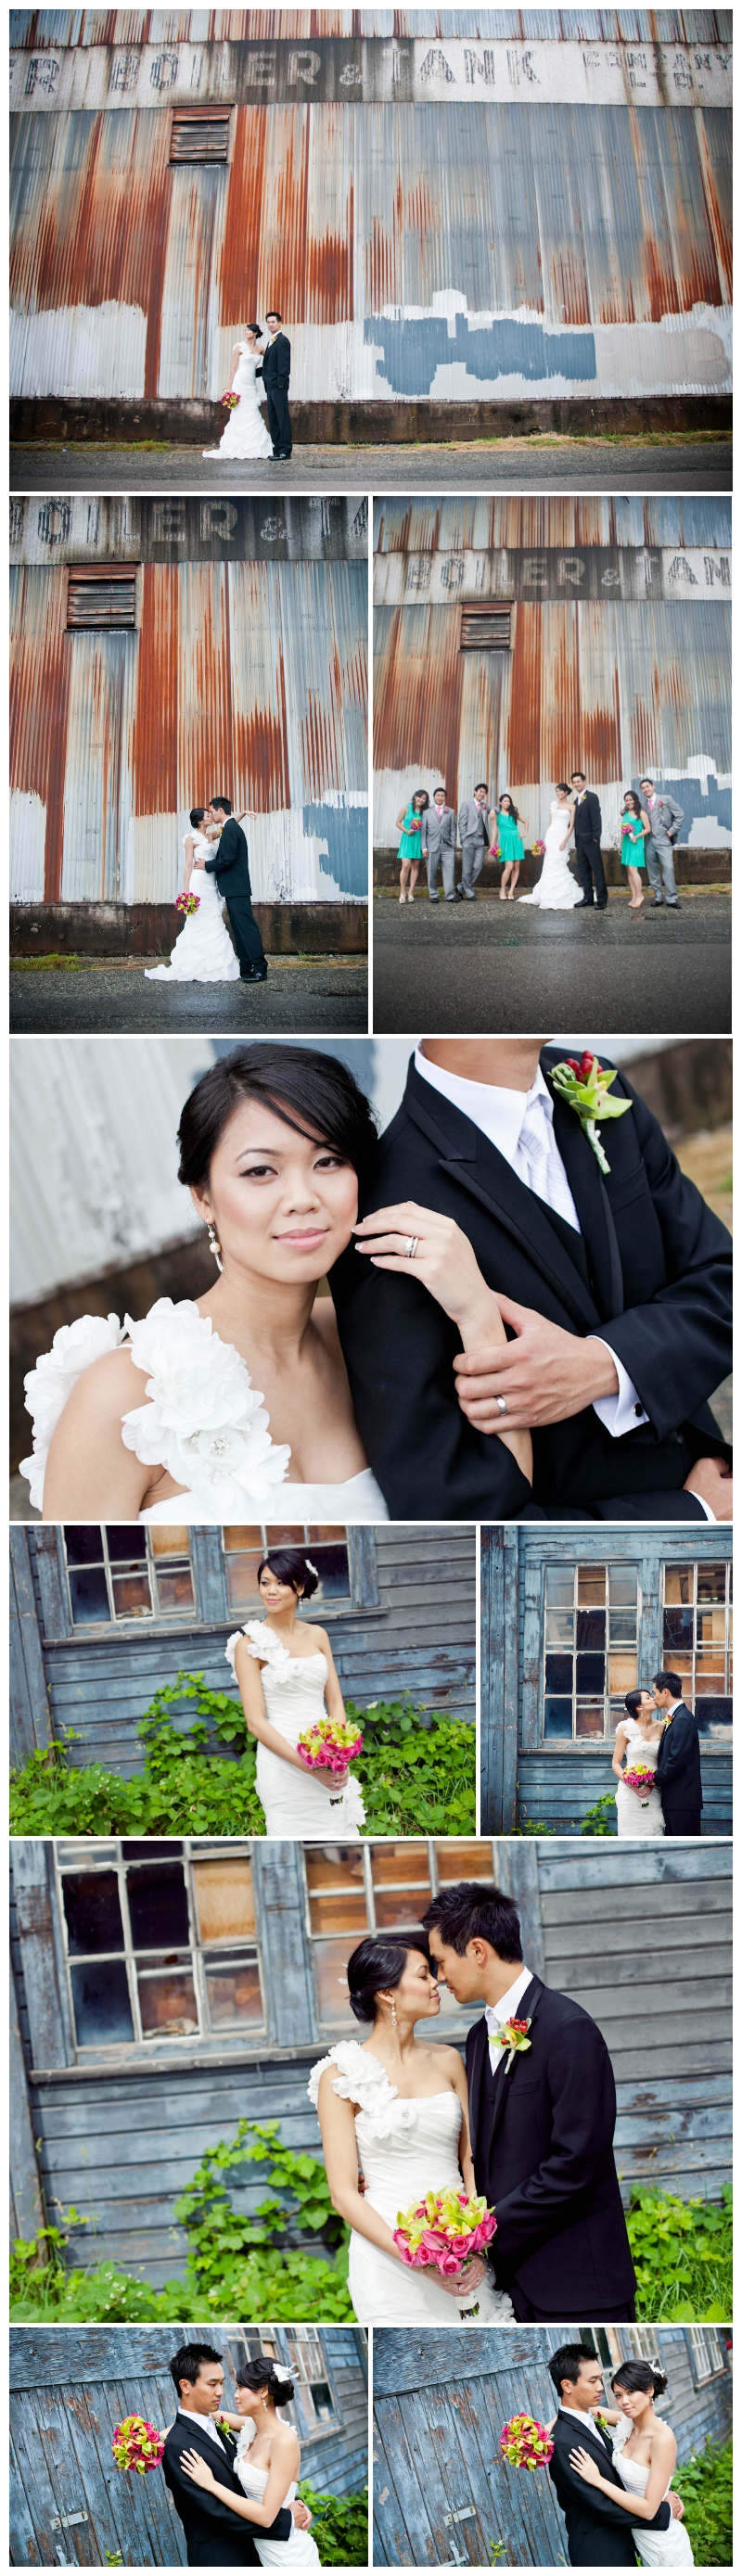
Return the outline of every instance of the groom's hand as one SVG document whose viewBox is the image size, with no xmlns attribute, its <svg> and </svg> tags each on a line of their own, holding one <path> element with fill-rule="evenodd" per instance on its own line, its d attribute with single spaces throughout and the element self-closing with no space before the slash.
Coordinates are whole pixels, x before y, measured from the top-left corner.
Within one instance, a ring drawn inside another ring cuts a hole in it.
<svg viewBox="0 0 742 2576">
<path fill-rule="evenodd" d="M 311 2526 L 312 2517 L 311 2513 L 302 2499 L 297 2497 L 290 2508 L 295 2525 L 301 2529 L 307 2529 Z"/>
<path fill-rule="evenodd" d="M 672 2517 L 676 2519 L 682 2519 L 684 2512 L 684 2506 L 681 2496 L 674 2491 L 671 2490 L 668 2497 Z"/>
<path fill-rule="evenodd" d="M 532 1428 L 569 1418 L 592 1405 L 597 1398 L 618 1392 L 620 1378 L 608 1347 L 597 1339 L 574 1336 L 530 1309 L 493 1290 L 501 1318 L 516 1337 L 502 1346 L 459 1354 L 454 1363 L 459 1404 L 474 1428 L 485 1433 Z M 506 1401 L 507 1415 L 501 1413 L 496 1398 Z"/>
<path fill-rule="evenodd" d="M 731 1467 L 724 1458 L 708 1456 L 696 1460 L 685 1481 L 684 1489 L 692 1493 L 708 1505 L 716 1522 L 731 1521 L 733 1516 L 733 1479 Z"/>
</svg>

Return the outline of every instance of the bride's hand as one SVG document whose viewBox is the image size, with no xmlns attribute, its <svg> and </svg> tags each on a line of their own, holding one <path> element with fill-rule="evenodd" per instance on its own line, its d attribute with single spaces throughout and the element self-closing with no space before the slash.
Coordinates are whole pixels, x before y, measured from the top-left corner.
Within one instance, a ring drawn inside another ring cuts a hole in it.
<svg viewBox="0 0 742 2576">
<path fill-rule="evenodd" d="M 199 2486 L 207 2490 L 215 2491 L 217 2483 L 209 2466 L 199 2453 L 195 2450 L 184 2452 L 181 2457 L 181 2465 L 190 2479 Z"/>
<path fill-rule="evenodd" d="M 581 2446 L 570 2452 L 570 2467 L 588 2484 L 599 2488 L 603 2482 L 600 2471 L 590 2455 Z"/>
<path fill-rule="evenodd" d="M 354 1227 L 357 1251 L 379 1268 L 418 1279 L 457 1325 L 464 1340 L 472 1332 L 486 1332 L 495 1340 L 506 1339 L 495 1301 L 485 1282 L 468 1238 L 454 1220 L 407 1201 L 375 1212 Z M 414 1238 L 417 1245 L 413 1256 L 406 1252 L 405 1245 Z"/>
</svg>

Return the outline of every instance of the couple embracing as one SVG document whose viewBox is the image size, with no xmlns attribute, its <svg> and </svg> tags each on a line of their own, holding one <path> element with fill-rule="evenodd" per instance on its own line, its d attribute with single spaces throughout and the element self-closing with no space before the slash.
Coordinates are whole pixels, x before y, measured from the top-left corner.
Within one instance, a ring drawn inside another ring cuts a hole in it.
<svg viewBox="0 0 742 2576">
<path fill-rule="evenodd" d="M 229 384 L 221 400 L 228 412 L 227 424 L 218 448 L 202 452 L 204 456 L 224 461 L 262 459 L 289 461 L 292 454 L 292 432 L 288 401 L 291 350 L 289 339 L 282 329 L 282 317 L 275 309 L 265 317 L 269 344 L 262 350 L 263 333 L 257 321 L 250 323 L 231 353 Z M 263 393 L 268 413 L 268 430 L 264 424 L 259 403 Z"/>
<path fill-rule="evenodd" d="M 731 1238 L 674 1159 L 661 1128 L 622 1074 L 610 1075 L 610 1159 L 602 1170 L 584 1125 L 563 1096 L 560 1052 L 531 1040 L 422 1040 L 411 1065 L 403 1105 L 379 1144 L 369 1102 L 343 1063 L 312 1049 L 256 1042 L 218 1060 L 195 1086 L 181 1113 L 179 1176 L 207 1233 L 219 1276 L 199 1300 L 160 1298 L 143 1320 L 85 1315 L 59 1331 L 24 1383 L 35 1428 L 33 1457 L 23 1463 L 34 1505 L 47 1517 L 173 1520 L 222 1521 L 293 1518 L 376 1521 L 429 1519 L 730 1519 L 729 1461 L 707 1400 L 731 1367 Z"/>
<path fill-rule="evenodd" d="M 230 799 L 221 794 L 213 796 L 208 806 L 190 809 L 190 833 L 184 837 L 184 892 L 197 895 L 197 908 L 188 913 L 170 956 L 170 965 L 144 970 L 148 980 L 175 982 L 263 982 L 268 974 L 261 936 L 253 912 L 247 841 L 240 822 L 233 814 Z M 224 924 L 222 906 L 225 900 L 235 944 L 233 948 Z"/>
<path fill-rule="evenodd" d="M 178 2401 L 176 2419 L 166 2432 L 162 2462 L 164 2476 L 184 2531 L 189 2566 L 296 2566 L 321 2565 L 316 2545 L 310 2534 L 311 2513 L 296 2496 L 301 2451 L 294 2427 L 280 2414 L 295 2394 L 291 2375 L 270 2357 L 261 2355 L 236 2371 L 236 2412 L 223 2410 L 225 2371 L 222 2356 L 211 2344 L 202 2341 L 181 2346 L 169 2363 Z"/>
<path fill-rule="evenodd" d="M 549 2471 L 566 2524 L 570 2565 L 635 2567 L 637 2555 L 642 2566 L 692 2566 L 691 2544 L 682 2524 L 683 2502 L 669 2487 L 677 2459 L 677 2443 L 670 2425 L 655 2413 L 655 2401 L 667 2389 L 667 2378 L 657 2362 L 625 2360 L 614 2371 L 611 2384 L 615 2404 L 606 2407 L 603 2395 L 603 2370 L 593 2351 L 579 2341 L 560 2346 L 552 2355 L 548 2366 L 558 2398 L 558 2413 L 548 2428 L 554 2439 Z"/>
</svg>

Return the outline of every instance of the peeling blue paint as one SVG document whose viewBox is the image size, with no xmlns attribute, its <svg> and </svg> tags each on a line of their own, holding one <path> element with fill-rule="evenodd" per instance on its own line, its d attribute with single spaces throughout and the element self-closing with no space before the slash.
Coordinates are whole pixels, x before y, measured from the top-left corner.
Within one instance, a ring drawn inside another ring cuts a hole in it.
<svg viewBox="0 0 742 2576">
<path fill-rule="evenodd" d="M 463 364 L 470 375 L 488 383 L 498 377 L 518 377 L 529 383 L 560 379 L 580 384 L 597 379 L 595 339 L 591 331 L 548 332 L 542 324 L 521 322 L 510 316 L 499 318 L 487 328 L 472 328 L 466 315 L 457 312 L 453 337 L 445 317 L 433 316 L 415 319 L 369 316 L 364 323 L 365 344 L 381 343 L 384 354 L 383 365 L 378 366 L 378 381 L 385 377 L 394 392 L 410 397 L 429 395 L 438 366 Z"/>
<path fill-rule="evenodd" d="M 327 871 L 333 878 L 339 895 L 366 897 L 368 890 L 368 810 L 366 805 L 311 803 L 302 807 L 303 830 L 307 836 L 313 835 L 327 843 Z"/>
<path fill-rule="evenodd" d="M 669 766 L 649 773 L 656 776 L 656 783 L 682 806 L 684 819 L 679 833 L 678 846 L 682 849 L 690 844 L 694 822 L 701 827 L 693 836 L 695 847 L 701 846 L 708 830 L 715 825 L 720 837 L 725 834 L 731 844 L 732 804 L 731 786 L 720 785 L 712 768 L 708 771 L 706 779 L 707 793 L 703 791 L 703 780 Z M 638 793 L 640 783 L 638 776 L 630 782 Z M 712 845 L 716 839 L 716 833 L 711 831 Z"/>
</svg>

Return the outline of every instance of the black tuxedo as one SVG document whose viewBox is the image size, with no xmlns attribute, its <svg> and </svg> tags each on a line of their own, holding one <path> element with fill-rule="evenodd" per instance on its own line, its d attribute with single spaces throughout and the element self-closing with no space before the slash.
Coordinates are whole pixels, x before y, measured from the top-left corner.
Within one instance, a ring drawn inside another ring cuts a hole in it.
<svg viewBox="0 0 742 2576">
<path fill-rule="evenodd" d="M 576 867 L 584 898 L 590 905 L 595 900 L 600 907 L 607 903 L 607 889 L 601 853 L 602 818 L 600 804 L 595 792 L 587 789 L 581 802 L 576 805 L 574 827 Z"/>
<path fill-rule="evenodd" d="M 193 2448 L 203 2457 L 221 2483 L 243 2503 L 247 2500 L 232 2465 L 235 2447 L 215 2430 L 213 2441 L 192 2417 L 179 2411 L 175 2423 L 167 2435 L 162 2466 L 185 2534 L 189 2566 L 239 2566 L 260 2564 L 249 2522 L 236 2515 L 220 2499 L 191 2481 L 181 2466 L 183 2452 Z M 269 2536 L 284 2541 L 290 2538 L 294 2520 L 288 2507 L 283 2506 L 270 2528 Z M 253 2531 L 268 2537 L 262 2526 L 255 2525 Z"/>
<path fill-rule="evenodd" d="M 559 2410 L 553 2429 L 554 2447 L 548 2470 L 566 2523 L 570 2565 L 597 2568 L 608 2566 L 636 2567 L 636 2556 L 629 2514 L 583 2480 L 570 2466 L 570 2452 L 579 2446 L 594 2456 L 602 2475 L 621 2491 L 622 2482 L 613 2462 L 611 2440 L 594 2426 L 592 2435 L 579 2417 Z M 653 2520 L 638 2527 L 648 2530 L 667 2530 L 671 2519 L 671 2506 L 663 2499 Z"/>
<path fill-rule="evenodd" d="M 656 1777 L 661 1797 L 666 1833 L 671 1836 L 699 1836 L 701 1831 L 702 1789 L 698 1722 L 686 1704 L 681 1702 L 676 1708 L 669 1725 L 664 1728 L 660 1741 L 656 1767 Z"/>
<path fill-rule="evenodd" d="M 469 2031 L 466 2049 L 471 2141 L 477 2187 L 496 2210 L 497 2226 L 490 2257 L 498 2286 L 509 2291 L 517 2319 L 560 2322 L 633 2320 L 636 2285 L 613 2153 L 616 2101 L 612 2064 L 602 2034 L 583 2008 L 534 1977 L 517 2008 L 517 2018 L 531 2017 L 528 2051 L 519 2052 L 505 2075 L 505 2050 L 493 2069 L 484 2017 Z"/>
<path fill-rule="evenodd" d="M 534 1433 L 532 1488 L 499 1438 L 471 1428 L 457 1402 L 452 1362 L 462 1346 L 457 1328 L 408 1268 L 403 1276 L 373 1269 L 366 1256 L 349 1247 L 332 1270 L 332 1287 L 359 1430 L 393 1520 L 417 1517 L 422 1494 L 429 1519 L 542 1519 L 705 1520 L 702 1505 L 681 1489 L 694 1459 L 725 1449 L 705 1400 L 731 1367 L 731 1239 L 691 1181 L 684 1177 L 658 1124 L 622 1074 L 612 1089 L 632 1102 L 630 1112 L 603 1130 L 611 1171 L 605 1180 L 574 1112 L 555 1096 L 554 1131 L 580 1219 L 582 1235 L 529 1191 L 490 1141 L 411 1066 L 403 1106 L 382 1138 L 372 1184 L 363 1194 L 362 1214 L 409 1199 L 453 1217 L 468 1236 L 487 1283 L 581 1337 L 598 1333 L 625 1364 L 650 1421 L 618 1440 L 603 1427 L 592 1406 Z M 560 1052 L 546 1049 L 540 1062 L 547 1077 Z"/>
<path fill-rule="evenodd" d="M 205 871 L 215 874 L 219 894 L 225 898 L 240 962 L 241 979 L 247 978 L 253 968 L 262 971 L 266 963 L 260 931 L 253 915 L 247 841 L 244 832 L 234 816 L 226 819 L 214 857 L 205 861 Z"/>
<path fill-rule="evenodd" d="M 283 459 L 290 458 L 292 451 L 292 432 L 288 401 L 288 390 L 290 378 L 290 342 L 284 331 L 279 331 L 274 340 L 269 341 L 263 358 L 262 375 L 267 404 L 269 428 L 275 454 Z"/>
</svg>

